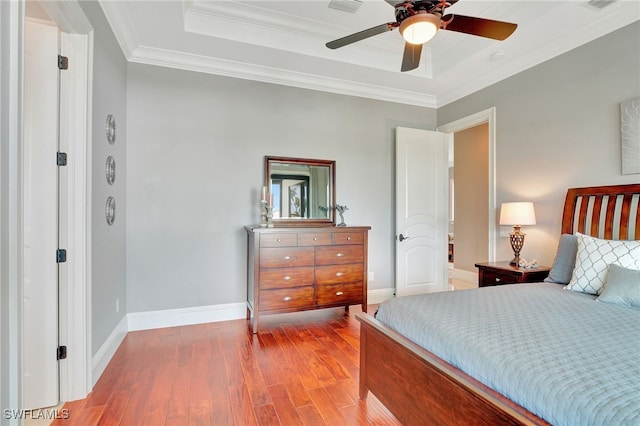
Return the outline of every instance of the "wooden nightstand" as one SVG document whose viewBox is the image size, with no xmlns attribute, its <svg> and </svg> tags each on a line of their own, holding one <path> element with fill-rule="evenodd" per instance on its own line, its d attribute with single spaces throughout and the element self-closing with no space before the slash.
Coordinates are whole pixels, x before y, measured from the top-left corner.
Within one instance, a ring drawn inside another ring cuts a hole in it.
<svg viewBox="0 0 640 426">
<path fill-rule="evenodd" d="M 498 262 L 476 263 L 475 266 L 479 271 L 478 286 L 483 287 L 507 284 L 541 282 L 548 276 L 551 267 L 543 266 L 538 266 L 537 268 L 527 269 L 521 268 L 515 265 L 511 265 L 507 260 L 502 262 Z"/>
</svg>

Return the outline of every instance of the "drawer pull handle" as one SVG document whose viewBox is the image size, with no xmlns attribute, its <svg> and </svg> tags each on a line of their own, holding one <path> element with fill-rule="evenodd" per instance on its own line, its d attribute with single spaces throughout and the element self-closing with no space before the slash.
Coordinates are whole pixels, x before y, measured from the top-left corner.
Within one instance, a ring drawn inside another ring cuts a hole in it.
<svg viewBox="0 0 640 426">
<path fill-rule="evenodd" d="M 275 241 L 279 242 L 283 241 L 279 238 Z"/>
<path fill-rule="evenodd" d="M 314 236 L 313 241 L 317 241 L 317 237 L 315 237 Z"/>
<path fill-rule="evenodd" d="M 335 293 L 337 297 L 338 296 L 342 296 L 344 293 L 341 291 L 339 291 Z"/>
<path fill-rule="evenodd" d="M 342 253 L 337 253 L 336 256 L 338 257 L 342 257 L 345 255 Z"/>
<path fill-rule="evenodd" d="M 289 260 L 292 258 L 290 256 L 286 256 L 285 255 L 284 260 Z"/>
<path fill-rule="evenodd" d="M 338 277 L 340 277 L 344 275 L 344 273 L 342 272 L 337 272 L 336 275 Z"/>
<path fill-rule="evenodd" d="M 291 277 L 289 276 L 284 276 L 284 280 L 288 280 L 287 281 L 291 279 Z"/>
<path fill-rule="evenodd" d="M 292 298 L 290 296 L 286 296 L 282 299 L 285 301 L 291 301 Z"/>
<path fill-rule="evenodd" d="M 496 282 L 500 282 L 502 280 L 500 278 L 496 277 L 495 280 Z"/>
<path fill-rule="evenodd" d="M 346 238 L 348 242 L 349 241 L 351 240 L 351 237 L 348 237 Z"/>
</svg>

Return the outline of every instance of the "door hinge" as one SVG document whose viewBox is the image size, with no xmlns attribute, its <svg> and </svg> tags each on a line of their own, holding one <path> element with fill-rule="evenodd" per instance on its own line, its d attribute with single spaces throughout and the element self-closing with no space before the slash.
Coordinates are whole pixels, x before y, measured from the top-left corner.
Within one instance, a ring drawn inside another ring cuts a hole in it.
<svg viewBox="0 0 640 426">
<path fill-rule="evenodd" d="M 56 262 L 59 263 L 65 263 L 67 259 L 67 256 L 66 249 L 57 249 L 56 254 Z"/>
<path fill-rule="evenodd" d="M 68 57 L 60 55 L 58 55 L 58 68 L 61 70 L 67 70 L 68 68 Z"/>
<path fill-rule="evenodd" d="M 67 347 L 65 346 L 58 346 L 56 356 L 57 360 L 62 360 L 67 358 Z"/>
<path fill-rule="evenodd" d="M 56 163 L 57 161 L 57 166 L 66 166 L 67 164 L 67 153 L 63 152 L 57 152 L 57 156 Z"/>
</svg>

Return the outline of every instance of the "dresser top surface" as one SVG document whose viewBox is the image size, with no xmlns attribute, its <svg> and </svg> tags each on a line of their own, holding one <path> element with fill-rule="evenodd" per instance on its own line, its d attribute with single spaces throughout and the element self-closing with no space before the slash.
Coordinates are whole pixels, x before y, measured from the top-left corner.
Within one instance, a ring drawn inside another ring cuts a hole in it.
<svg viewBox="0 0 640 426">
<path fill-rule="evenodd" d="M 337 226 L 316 226 L 312 227 L 302 226 L 285 226 L 269 228 L 261 227 L 258 225 L 245 226 L 245 228 L 248 233 L 262 233 L 266 234 L 275 233 L 293 233 L 310 232 L 315 233 L 334 232 L 343 232 L 366 231 L 370 230 L 371 226 L 345 226 L 341 227 Z"/>
</svg>

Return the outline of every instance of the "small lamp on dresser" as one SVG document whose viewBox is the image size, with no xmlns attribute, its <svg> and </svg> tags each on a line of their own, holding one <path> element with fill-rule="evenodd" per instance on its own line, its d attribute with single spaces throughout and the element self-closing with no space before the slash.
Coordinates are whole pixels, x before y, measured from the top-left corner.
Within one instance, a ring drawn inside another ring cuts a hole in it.
<svg viewBox="0 0 640 426">
<path fill-rule="evenodd" d="M 500 225 L 513 225 L 513 232 L 509 234 L 512 248 L 514 253 L 514 257 L 510 264 L 517 265 L 520 261 L 520 253 L 524 244 L 525 234 L 521 232 L 521 227 L 527 225 L 535 225 L 536 221 L 534 207 L 532 202 L 508 202 L 501 205 L 500 217 L 499 221 Z"/>
</svg>

